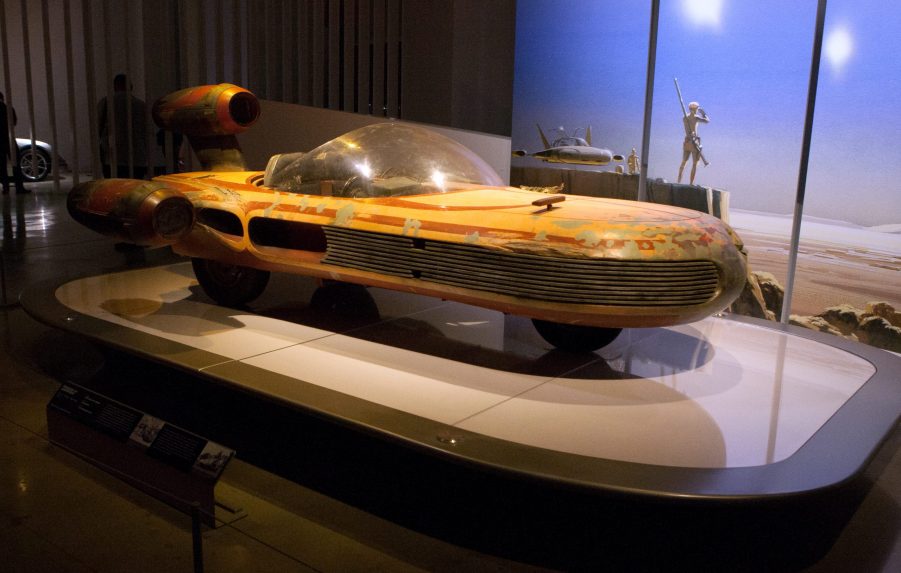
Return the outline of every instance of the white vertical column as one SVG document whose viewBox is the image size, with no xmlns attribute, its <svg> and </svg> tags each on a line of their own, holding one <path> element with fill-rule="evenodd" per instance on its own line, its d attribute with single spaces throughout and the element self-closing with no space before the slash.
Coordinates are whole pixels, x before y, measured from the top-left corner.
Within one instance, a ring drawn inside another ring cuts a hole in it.
<svg viewBox="0 0 901 573">
<path fill-rule="evenodd" d="M 73 185 L 79 185 L 79 170 L 80 166 L 77 121 L 76 120 L 75 96 L 76 92 L 74 80 L 73 59 L 73 49 L 71 27 L 71 0 L 63 0 L 64 33 L 66 68 L 66 74 L 68 94 L 68 106 L 70 139 L 72 143 L 72 173 Z"/>
<path fill-rule="evenodd" d="M 308 55 L 311 66 L 311 88 L 312 92 L 311 105 L 318 107 L 324 107 L 327 101 L 324 95 L 325 85 L 325 68 L 321 54 L 325 53 L 326 46 L 325 41 L 325 32 L 323 24 L 325 19 L 325 11 L 324 0 L 314 0 L 308 30 L 312 37 L 312 48 Z"/>
<path fill-rule="evenodd" d="M 110 177 L 116 177 L 118 161 L 117 154 L 116 130 L 117 122 L 112 79 L 112 36 L 109 13 L 110 9 L 109 4 L 111 0 L 103 0 L 102 7 L 103 35 L 106 39 L 104 43 L 105 51 L 105 71 L 104 84 L 106 88 L 106 101 L 104 122 L 107 130 L 107 146 L 108 152 L 107 163 L 110 167 Z"/>
<path fill-rule="evenodd" d="M 270 34 L 270 1 L 263 0 L 262 5 L 262 18 L 263 26 L 262 30 L 263 52 L 263 74 L 262 83 L 265 99 L 274 99 L 274 81 L 275 71 L 272 64 L 272 34 Z"/>
<path fill-rule="evenodd" d="M 401 35 L 400 8 L 400 0 L 387 0 L 386 21 L 386 38 L 387 44 L 385 70 L 386 115 L 390 117 L 399 117 L 400 111 L 399 107 L 400 99 L 399 90 L 400 72 L 400 39 Z"/>
<path fill-rule="evenodd" d="M 292 9 L 292 0 L 283 0 L 281 8 L 280 24 L 281 32 L 281 52 L 282 56 L 281 61 L 281 95 L 280 100 L 284 102 L 292 102 L 293 98 L 295 69 L 292 60 L 292 52 L 293 40 L 292 36 L 296 35 L 293 30 Z"/>
<path fill-rule="evenodd" d="M 198 40 L 198 44 L 197 59 L 199 71 L 199 84 L 205 84 L 209 83 L 207 60 L 207 36 L 206 29 L 207 25 L 206 16 L 207 12 L 206 8 L 206 4 L 204 0 L 198 0 L 196 7 L 196 32 Z"/>
<path fill-rule="evenodd" d="M 343 28 L 344 32 L 343 45 L 343 101 L 342 110 L 350 112 L 355 111 L 356 91 L 355 87 L 356 71 L 356 64 L 355 51 L 357 35 L 356 0 L 343 0 L 344 10 Z"/>
<path fill-rule="evenodd" d="M 339 0 L 335 0 L 328 3 L 328 25 L 326 29 L 327 36 L 328 64 L 328 93 L 326 105 L 331 109 L 340 109 L 340 88 L 341 66 L 340 49 L 341 45 L 340 40 L 340 33 L 341 25 Z"/>
<path fill-rule="evenodd" d="M 231 9 L 232 19 L 231 45 L 232 51 L 232 71 L 231 75 L 233 83 L 244 86 L 241 70 L 241 66 L 242 52 L 241 47 L 242 43 L 241 38 L 241 19 L 243 16 L 241 0 L 231 0 L 232 4 L 232 11 Z"/>
<path fill-rule="evenodd" d="M 126 78 L 125 93 L 125 118 L 121 118 L 125 123 L 127 158 L 127 174 L 128 178 L 134 178 L 135 159 L 134 154 L 135 149 L 133 128 L 134 124 L 133 119 L 133 80 L 131 72 L 131 45 L 130 12 L 129 0 L 126 0 L 122 5 L 124 8 L 124 54 L 125 58 L 124 73 Z"/>
<path fill-rule="evenodd" d="M 190 38 L 189 27 L 190 7 L 187 0 L 178 0 L 179 18 L 179 46 L 180 50 L 179 59 L 180 78 L 182 83 L 178 88 L 181 89 L 189 87 L 196 84 L 190 70 L 190 58 L 189 58 L 191 46 L 189 42 Z M 194 157 L 190 146 L 187 145 L 185 170 L 189 171 L 193 171 L 194 161 Z"/>
<path fill-rule="evenodd" d="M 35 121 L 32 72 L 31 67 L 30 39 L 28 21 L 28 6 L 26 0 L 21 0 L 21 17 L 24 59 L 26 82 L 26 96 L 28 107 L 29 128 L 31 148 L 35 150 Z M 36 168 L 36 154 L 32 154 L 32 173 Z"/>
<path fill-rule="evenodd" d="M 386 9 L 385 0 L 373 0 L 372 7 L 372 72 L 371 76 L 372 104 L 371 114 L 382 117 L 386 115 L 385 83 L 386 23 L 385 13 Z"/>
<path fill-rule="evenodd" d="M 87 90 L 90 146 L 91 154 L 91 171 L 94 178 L 98 179 L 102 177 L 102 171 L 100 163 L 97 108 L 96 81 L 94 55 L 92 0 L 82 0 L 83 47 L 85 56 L 85 78 Z"/>
<path fill-rule="evenodd" d="M 9 54 L 5 0 L 0 0 L 0 50 L 2 50 L 2 61 L 4 76 L 5 97 L 8 111 L 8 133 L 0 134 L 0 137 L 8 137 L 10 145 L 11 159 L 14 163 L 18 156 L 16 149 L 15 122 L 13 121 L 12 90 L 11 77 L 9 65 Z M 0 160 L 3 169 L 6 169 L 6 159 L 5 157 Z"/>
<path fill-rule="evenodd" d="M 59 192 L 59 176 L 58 133 L 56 123 L 55 94 L 53 72 L 50 31 L 48 0 L 42 0 L 41 4 L 42 12 L 41 16 L 42 22 L 45 74 L 45 87 L 47 91 L 48 115 L 51 132 L 51 151 L 53 186 L 55 192 Z"/>
<path fill-rule="evenodd" d="M 360 0 L 358 4 L 357 43 L 357 100 L 356 113 L 373 114 L 371 107 L 371 78 L 370 55 L 371 21 L 370 0 Z"/>
<path fill-rule="evenodd" d="M 311 31 L 313 28 L 311 20 L 311 6 L 309 0 L 301 0 L 298 16 L 298 36 L 303 38 L 303 42 L 299 44 L 298 49 L 296 66 L 298 70 L 298 103 L 305 105 L 312 105 L 311 51 L 312 41 Z"/>
<path fill-rule="evenodd" d="M 249 0 L 240 0 L 242 15 L 239 25 L 239 36 L 242 42 L 241 59 L 240 57 L 241 65 L 242 77 L 241 86 L 248 86 L 250 82 L 250 68 L 251 64 L 250 57 L 250 53 L 253 48 L 251 43 L 250 28 L 250 15 Z"/>
<path fill-rule="evenodd" d="M 215 23 L 215 72 L 216 76 L 213 83 L 221 83 L 225 81 L 225 65 L 224 26 L 225 11 L 223 8 L 223 0 L 219 0 L 214 3 L 214 9 L 215 13 L 213 16 Z"/>
</svg>

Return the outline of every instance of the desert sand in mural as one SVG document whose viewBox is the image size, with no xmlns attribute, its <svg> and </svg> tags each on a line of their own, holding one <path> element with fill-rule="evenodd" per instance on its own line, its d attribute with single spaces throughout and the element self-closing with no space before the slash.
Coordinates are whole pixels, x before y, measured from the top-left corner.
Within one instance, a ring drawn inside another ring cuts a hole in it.
<svg viewBox="0 0 901 573">
<path fill-rule="evenodd" d="M 868 301 L 887 302 L 901 310 L 901 251 L 896 247 L 901 235 L 852 230 L 837 225 L 830 241 L 822 240 L 822 232 L 815 238 L 806 237 L 802 225 L 802 239 L 800 244 L 792 308 L 792 314 L 814 315 L 829 307 L 845 303 L 863 309 Z M 753 229 L 755 221 L 736 216 L 733 224 L 746 245 L 752 270 L 771 272 L 784 286 L 786 281 L 789 243 L 788 233 L 774 232 L 770 227 L 760 231 Z M 875 235 L 877 239 L 882 234 L 886 240 L 884 251 L 871 244 Z M 864 245 L 855 240 L 861 233 L 866 233 Z"/>
</svg>

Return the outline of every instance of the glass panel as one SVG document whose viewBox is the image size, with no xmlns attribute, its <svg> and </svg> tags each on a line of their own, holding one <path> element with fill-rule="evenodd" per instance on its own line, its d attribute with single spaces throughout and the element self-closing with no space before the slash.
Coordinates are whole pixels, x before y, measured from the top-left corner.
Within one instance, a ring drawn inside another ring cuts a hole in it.
<svg viewBox="0 0 901 573">
<path fill-rule="evenodd" d="M 867 304 L 880 301 L 901 310 L 901 155 L 901 62 L 898 58 L 901 11 L 893 4 L 871 0 L 830 0 L 827 8 L 816 112 L 813 128 L 811 155 L 792 312 L 803 316 L 820 315 L 822 326 L 876 346 L 901 351 L 901 318 L 884 306 Z"/>
</svg>

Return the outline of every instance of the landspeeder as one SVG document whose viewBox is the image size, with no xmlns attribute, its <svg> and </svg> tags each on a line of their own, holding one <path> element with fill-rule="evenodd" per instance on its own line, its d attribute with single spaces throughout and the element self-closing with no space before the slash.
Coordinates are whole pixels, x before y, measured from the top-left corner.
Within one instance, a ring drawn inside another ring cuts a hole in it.
<svg viewBox="0 0 901 573">
<path fill-rule="evenodd" d="M 251 93 L 231 84 L 189 88 L 162 98 L 153 108 L 158 125 L 185 133 L 203 165 L 203 171 L 159 176 L 152 180 L 110 179 L 82 183 L 69 192 L 68 205 L 73 218 L 93 229 L 120 240 L 151 246 L 170 245 L 175 252 L 190 257 L 201 288 L 220 305 L 242 305 L 262 294 L 272 270 L 438 297 L 531 318 L 540 334 L 554 347 L 577 351 L 594 350 L 612 341 L 624 327 L 664 326 L 694 321 L 723 309 L 738 295 L 746 279 L 746 261 L 740 240 L 726 224 L 711 216 L 686 209 L 645 203 L 536 192 L 504 186 L 496 173 L 474 153 L 454 141 L 426 128 L 396 122 L 375 124 L 346 133 L 308 152 L 273 155 L 265 171 L 247 171 L 234 134 L 248 128 L 259 116 L 259 103 Z"/>
<path fill-rule="evenodd" d="M 550 163 L 556 163 L 605 166 L 611 162 L 622 162 L 625 158 L 619 154 L 615 154 L 608 149 L 593 147 L 591 141 L 591 126 L 586 127 L 585 137 L 578 137 L 578 130 L 571 135 L 567 135 L 563 127 L 558 128 L 561 135 L 550 144 L 541 127 L 536 124 L 543 145 L 545 149 L 531 154 L 523 150 L 517 150 L 512 153 L 518 157 L 529 156 Z"/>
</svg>

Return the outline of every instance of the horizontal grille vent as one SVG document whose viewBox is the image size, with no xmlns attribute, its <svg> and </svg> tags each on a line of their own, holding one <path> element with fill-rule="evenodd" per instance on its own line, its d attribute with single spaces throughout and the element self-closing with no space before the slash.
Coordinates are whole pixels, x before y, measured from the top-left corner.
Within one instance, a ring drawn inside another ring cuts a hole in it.
<svg viewBox="0 0 901 573">
<path fill-rule="evenodd" d="M 680 306 L 704 304 L 717 293 L 718 275 L 715 265 L 709 261 L 624 261 L 608 259 L 573 259 L 497 251 L 474 245 L 457 244 L 374 233 L 326 225 L 327 251 L 323 263 L 411 278 L 460 287 L 546 301 L 579 304 L 626 306 Z"/>
</svg>

